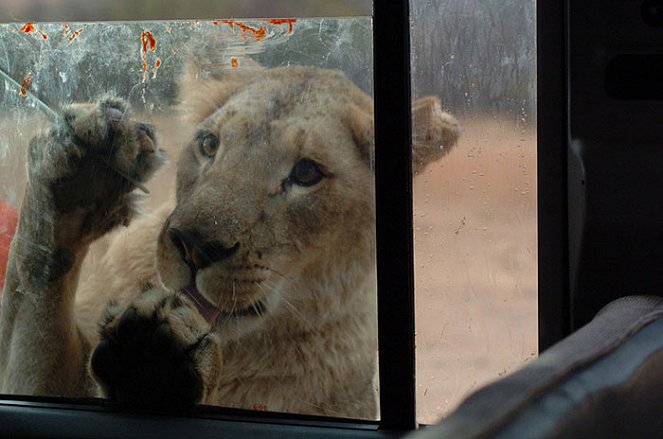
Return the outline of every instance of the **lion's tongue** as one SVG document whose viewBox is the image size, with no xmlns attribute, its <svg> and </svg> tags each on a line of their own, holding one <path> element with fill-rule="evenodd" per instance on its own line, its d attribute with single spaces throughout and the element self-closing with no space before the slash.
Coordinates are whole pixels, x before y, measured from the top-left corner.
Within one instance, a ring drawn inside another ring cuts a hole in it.
<svg viewBox="0 0 663 439">
<path fill-rule="evenodd" d="M 196 287 L 195 282 L 181 289 L 181 292 L 187 295 L 194 303 L 202 316 L 213 326 L 220 314 L 220 310 L 203 297 Z"/>
</svg>

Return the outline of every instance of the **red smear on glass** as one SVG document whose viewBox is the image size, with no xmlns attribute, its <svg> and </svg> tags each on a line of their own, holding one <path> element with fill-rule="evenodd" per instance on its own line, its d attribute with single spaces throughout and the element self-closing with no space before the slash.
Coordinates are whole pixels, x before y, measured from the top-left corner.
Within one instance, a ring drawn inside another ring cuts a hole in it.
<svg viewBox="0 0 663 439">
<path fill-rule="evenodd" d="M 32 83 L 33 78 L 31 74 L 30 73 L 26 73 L 23 79 L 21 86 L 20 94 L 23 96 L 26 96 L 29 89 Z"/>
<path fill-rule="evenodd" d="M 152 71 L 152 77 L 153 79 L 156 78 L 158 70 L 161 66 L 162 64 L 160 58 L 157 57 L 155 61 L 155 65 Z"/>
<path fill-rule="evenodd" d="M 69 41 L 70 43 L 80 35 L 84 30 L 83 28 L 77 30 L 69 37 Z"/>
<path fill-rule="evenodd" d="M 241 29 L 243 34 L 247 34 L 252 36 L 256 41 L 260 41 L 265 38 L 266 34 L 266 28 L 263 26 L 256 28 L 249 26 L 239 21 L 233 20 L 221 20 L 221 22 L 227 25 L 234 30 L 235 27 Z"/>
<path fill-rule="evenodd" d="M 48 36 L 45 33 L 40 30 L 37 30 L 35 26 L 32 22 L 29 22 L 24 25 L 20 30 L 25 33 L 30 33 L 37 32 L 41 35 L 44 40 L 48 40 Z"/>
<path fill-rule="evenodd" d="M 148 72 L 147 55 L 148 49 L 153 52 L 155 52 L 157 47 L 157 42 L 154 36 L 151 32 L 147 31 L 143 31 L 141 35 L 141 55 L 143 67 L 143 81 L 147 81 L 148 77 Z M 158 66 L 153 70 L 153 77 L 155 77 Z M 160 65 L 160 59 L 159 62 Z"/>
<path fill-rule="evenodd" d="M 156 46 L 157 46 L 156 40 L 151 32 L 147 31 L 143 31 L 141 35 L 142 47 L 142 51 L 146 53 L 149 45 L 149 49 L 153 52 L 156 50 Z"/>
<path fill-rule="evenodd" d="M 290 18 L 288 19 L 274 19 L 268 20 L 269 23 L 274 25 L 278 25 L 287 24 L 288 26 L 288 33 L 292 34 L 294 29 L 294 25 L 297 21 L 297 19 Z"/>
<path fill-rule="evenodd" d="M 26 23 L 20 30 L 25 33 L 30 33 L 35 32 L 35 27 L 33 23 L 29 22 L 30 23 Z"/>
</svg>

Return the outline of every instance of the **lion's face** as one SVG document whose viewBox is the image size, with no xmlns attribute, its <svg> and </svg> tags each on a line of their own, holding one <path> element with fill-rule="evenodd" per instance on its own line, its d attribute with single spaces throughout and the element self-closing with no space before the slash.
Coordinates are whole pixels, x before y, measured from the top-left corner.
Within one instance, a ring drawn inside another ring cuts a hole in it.
<svg viewBox="0 0 663 439">
<path fill-rule="evenodd" d="M 197 125 L 179 159 L 176 207 L 165 223 L 160 234 L 157 265 L 161 279 L 169 289 L 195 291 L 217 308 L 217 325 L 226 325 L 237 336 L 259 326 L 262 320 L 280 315 L 294 306 L 304 319 L 319 317 L 351 302 L 357 279 L 370 275 L 374 262 L 374 178 L 371 168 L 372 146 L 372 101 L 339 73 L 310 68 L 290 68 L 265 71 L 254 76 L 227 81 L 208 80 L 198 87 L 201 91 Z"/>
</svg>

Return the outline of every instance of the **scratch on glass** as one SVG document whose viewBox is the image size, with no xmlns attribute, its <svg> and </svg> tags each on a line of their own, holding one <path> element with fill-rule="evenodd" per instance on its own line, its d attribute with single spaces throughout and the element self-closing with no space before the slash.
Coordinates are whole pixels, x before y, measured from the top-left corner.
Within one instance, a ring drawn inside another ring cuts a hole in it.
<svg viewBox="0 0 663 439">
<path fill-rule="evenodd" d="M 36 95 L 29 91 L 29 86 L 22 85 L 7 74 L 4 70 L 0 69 L 0 77 L 19 90 L 22 95 L 28 97 L 37 105 L 39 109 L 43 111 L 52 122 L 56 122 L 60 120 L 61 116 L 54 110 L 40 99 Z M 146 194 L 150 191 L 140 182 L 116 168 L 110 163 L 107 160 L 101 159 L 109 168 L 124 178 Z M 32 84 L 32 76 L 30 75 L 29 83 Z"/>
</svg>

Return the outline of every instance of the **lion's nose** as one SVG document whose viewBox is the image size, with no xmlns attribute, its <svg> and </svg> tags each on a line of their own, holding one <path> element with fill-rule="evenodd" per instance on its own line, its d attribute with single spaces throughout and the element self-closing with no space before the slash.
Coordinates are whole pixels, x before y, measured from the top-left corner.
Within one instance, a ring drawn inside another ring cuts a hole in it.
<svg viewBox="0 0 663 439">
<path fill-rule="evenodd" d="M 179 252 L 182 258 L 194 271 L 205 268 L 213 263 L 230 257 L 238 251 L 239 247 L 239 243 L 229 246 L 225 245 L 217 240 L 208 241 L 203 238 L 200 233 L 195 230 L 190 231 L 186 231 L 175 228 L 170 228 L 168 232 L 172 242 Z"/>
</svg>

